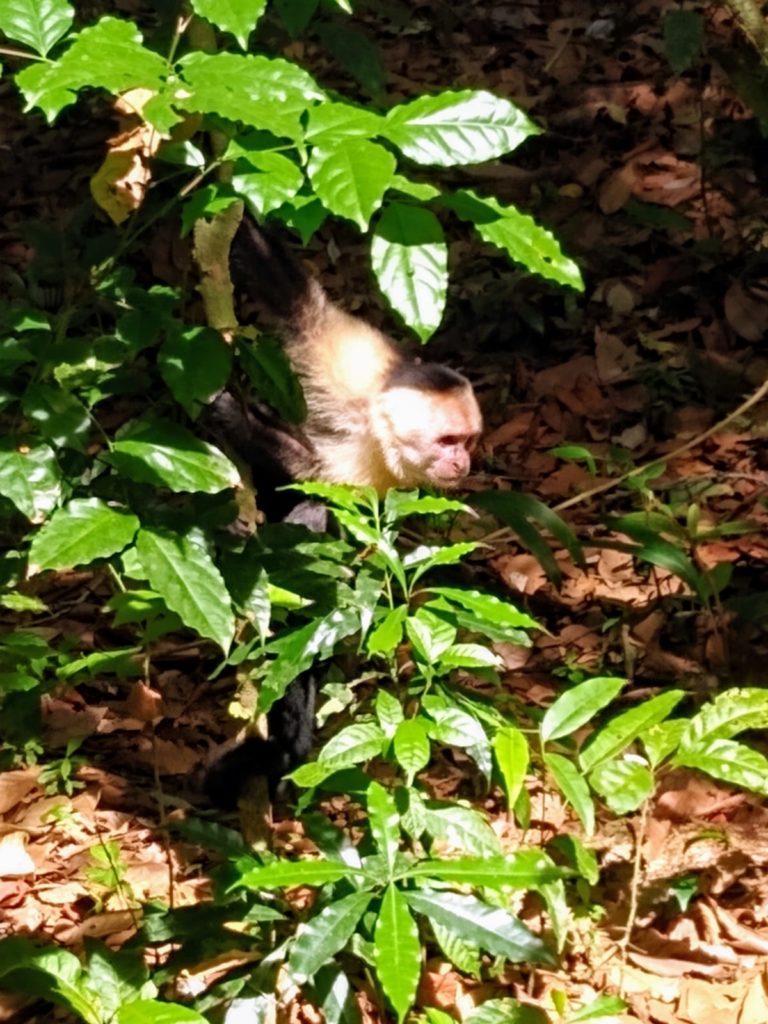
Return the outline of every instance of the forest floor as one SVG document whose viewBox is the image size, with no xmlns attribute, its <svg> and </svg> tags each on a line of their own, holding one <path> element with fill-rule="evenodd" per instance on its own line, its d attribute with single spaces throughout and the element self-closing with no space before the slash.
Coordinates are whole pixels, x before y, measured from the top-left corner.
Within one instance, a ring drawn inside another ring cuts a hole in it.
<svg viewBox="0 0 768 1024">
<path fill-rule="evenodd" d="M 509 530 L 498 530 L 474 568 L 547 625 L 530 648 L 504 648 L 506 685 L 531 706 L 545 708 L 568 682 L 599 674 L 628 677 L 622 707 L 674 684 L 703 698 L 727 686 L 765 686 L 768 595 L 768 399 L 731 416 L 766 381 L 768 312 L 768 150 L 754 115 L 732 86 L 734 52 L 745 51 L 724 8 L 705 4 L 707 50 L 682 77 L 673 74 L 664 51 L 663 18 L 677 4 L 645 0 L 630 5 L 566 0 L 427 0 L 414 5 L 380 4 L 360 22 L 381 51 L 389 100 L 444 88 L 480 87 L 512 99 L 546 130 L 506 160 L 445 173 L 529 211 L 554 231 L 585 274 L 585 295 L 568 294 L 512 268 L 499 253 L 466 234 L 454 235 L 448 315 L 432 351 L 466 371 L 475 384 L 488 423 L 472 488 L 519 488 L 559 511 L 586 545 L 583 565 L 553 546 L 562 580 L 556 584 Z M 200 766 L 232 728 L 225 714 L 232 678 L 206 679 L 214 663 L 209 645 L 171 636 L 154 645 L 154 678 L 126 687 L 99 682 L 47 698 L 45 749 L 61 749 L 74 737 L 87 739 L 73 756 L 88 755 L 70 798 L 45 791 L 35 767 L 0 775 L 0 928 L 77 946 L 88 936 L 117 946 L 136 930 L 135 902 L 162 898 L 183 906 L 211 895 L 208 861 L 193 840 L 169 840 L 162 826 L 203 803 Z M 594 899 L 599 920 L 586 919 L 561 972 L 517 970 L 492 982 L 469 981 L 442 961 L 427 963 L 420 998 L 455 1015 L 500 990 L 548 1007 L 557 988 L 586 1003 L 595 992 L 622 990 L 630 1009 L 616 1020 L 663 1024 L 764 1024 L 768 1017 L 768 811 L 761 798 L 680 769 L 665 776 L 645 820 L 602 815 L 594 843 L 604 871 Z M 0 85 L 1 171 L 8 200 L 0 228 L 2 260 L 22 267 L 27 249 L 18 224 L 32 220 L 62 226 L 79 211 L 113 125 L 67 114 L 54 129 L 20 111 L 18 95 Z M 106 577 L 75 571 L 49 576 L 39 594 L 52 612 L 40 626 L 48 637 L 74 636 L 86 650 L 119 646 L 121 636 L 101 613 L 111 590 Z M 307 256 L 334 297 L 396 334 L 368 274 L 364 242 L 339 222 L 323 227 Z M 731 573 L 721 601 L 701 602 L 671 565 L 645 563 L 601 542 L 612 536 L 610 518 L 650 508 L 657 530 L 693 559 L 699 571 Z M 194 290 L 188 248 L 177 241 L 177 223 L 160 224 L 139 255 L 152 279 Z M 354 97 L 358 88 L 316 42 L 294 42 L 284 52 L 310 69 L 324 85 Z M 568 807 L 538 786 L 533 793 L 536 824 L 544 836 L 574 824 Z M 445 756 L 422 776 L 441 797 L 465 792 L 462 760 Z M 299 853 L 305 846 L 302 825 L 288 817 L 275 826 L 276 848 Z M 670 896 L 667 878 L 697 875 L 700 893 L 684 912 Z M 629 943 L 623 943 L 636 843 L 641 845 L 637 919 Z M 112 892 L 99 874 L 113 842 L 119 846 L 123 889 Z M 53 1019 L 0 994 L 0 1021 Z M 494 799 L 484 800 L 501 837 L 512 827 Z M 626 473 L 662 460 L 664 471 L 639 483 Z M 313 1021 L 311 1007 L 290 1008 L 291 1019 Z M 727 524 L 746 521 L 752 529 L 728 531 Z M 360 1001 L 365 1015 L 376 1020 L 376 1007 Z M 0 630 L 17 621 L 8 613 L 0 616 Z M 570 446 L 570 458 L 551 454 L 559 446 Z"/>
</svg>

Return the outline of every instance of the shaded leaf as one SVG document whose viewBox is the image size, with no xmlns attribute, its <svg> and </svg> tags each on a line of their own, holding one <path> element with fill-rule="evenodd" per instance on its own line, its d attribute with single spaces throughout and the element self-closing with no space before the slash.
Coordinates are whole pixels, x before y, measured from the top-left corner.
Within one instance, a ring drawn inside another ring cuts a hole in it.
<svg viewBox="0 0 768 1024">
<path fill-rule="evenodd" d="M 358 922 L 370 903 L 372 897 L 370 892 L 355 892 L 327 906 L 317 915 L 300 927 L 292 946 L 288 962 L 292 976 L 300 983 L 309 979 L 319 968 L 344 947 L 354 932 Z"/>
</svg>

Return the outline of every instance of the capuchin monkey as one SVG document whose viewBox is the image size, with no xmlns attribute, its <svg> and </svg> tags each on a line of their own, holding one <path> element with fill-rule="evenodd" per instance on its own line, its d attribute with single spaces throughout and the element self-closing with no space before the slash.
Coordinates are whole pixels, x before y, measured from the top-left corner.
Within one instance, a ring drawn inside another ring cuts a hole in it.
<svg viewBox="0 0 768 1024">
<path fill-rule="evenodd" d="M 246 452 L 250 444 L 259 453 L 254 466 L 257 487 L 265 462 L 289 479 L 372 486 L 382 495 L 391 487 L 411 488 L 424 485 L 446 490 L 455 487 L 466 477 L 482 426 L 482 416 L 468 379 L 443 364 L 417 362 L 406 358 L 389 338 L 360 318 L 349 315 L 331 301 L 322 287 L 305 272 L 288 248 L 266 234 L 249 218 L 244 218 L 233 241 L 230 268 L 235 289 L 275 313 L 281 323 L 285 351 L 303 387 L 308 412 L 299 432 L 285 427 L 282 434 L 261 408 L 245 410 L 226 392 L 213 405 L 212 420 L 237 451 L 253 463 L 255 454 Z"/>
<path fill-rule="evenodd" d="M 259 401 L 246 405 L 224 391 L 209 408 L 208 423 L 251 467 L 261 507 L 282 516 L 297 500 L 289 491 L 283 505 L 274 488 L 292 481 L 309 480 L 372 486 L 382 495 L 391 487 L 413 488 L 424 485 L 441 489 L 455 488 L 466 477 L 482 426 L 481 413 L 468 379 L 445 365 L 408 360 L 390 339 L 365 321 L 341 310 L 303 269 L 288 249 L 246 217 L 236 233 L 229 262 L 234 289 L 272 312 L 280 321 L 285 352 L 303 387 L 308 413 L 299 428 L 280 423 Z M 209 770 L 206 787 L 210 797 L 221 806 L 234 806 L 248 775 L 265 775 L 273 799 L 281 777 L 306 758 L 312 745 L 316 683 L 314 676 L 304 672 L 268 712 L 269 739 L 251 737 L 222 756 Z M 310 502 L 310 512 L 288 516 L 315 529 Z"/>
</svg>

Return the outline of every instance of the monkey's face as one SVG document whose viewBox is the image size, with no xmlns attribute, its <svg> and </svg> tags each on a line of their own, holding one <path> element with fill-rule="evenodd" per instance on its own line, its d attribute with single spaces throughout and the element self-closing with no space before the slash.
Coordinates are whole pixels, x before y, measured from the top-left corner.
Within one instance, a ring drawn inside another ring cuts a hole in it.
<svg viewBox="0 0 768 1024">
<path fill-rule="evenodd" d="M 442 489 L 457 487 L 470 471 L 471 457 L 478 441 L 482 425 L 482 418 L 470 385 L 466 385 L 439 392 L 405 387 L 392 388 L 383 392 L 377 401 L 378 415 L 374 416 L 376 431 L 388 469 L 396 478 L 399 486 L 414 486 L 426 484 Z"/>
</svg>

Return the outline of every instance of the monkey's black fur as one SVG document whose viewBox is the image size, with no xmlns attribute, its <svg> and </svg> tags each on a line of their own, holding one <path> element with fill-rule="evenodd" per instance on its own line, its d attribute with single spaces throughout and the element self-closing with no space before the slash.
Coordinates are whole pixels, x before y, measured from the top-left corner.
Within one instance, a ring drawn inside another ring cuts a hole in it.
<svg viewBox="0 0 768 1024">
<path fill-rule="evenodd" d="M 270 798 L 274 800 L 281 779 L 310 755 L 314 735 L 314 719 L 317 685 L 315 673 L 309 671 L 300 675 L 290 684 L 282 698 L 274 703 L 267 715 L 269 738 L 250 737 L 221 756 L 208 771 L 205 782 L 206 792 L 213 803 L 225 809 L 234 809 L 248 779 L 259 774 L 266 777 Z"/>
</svg>

